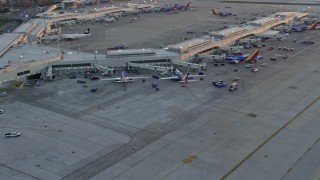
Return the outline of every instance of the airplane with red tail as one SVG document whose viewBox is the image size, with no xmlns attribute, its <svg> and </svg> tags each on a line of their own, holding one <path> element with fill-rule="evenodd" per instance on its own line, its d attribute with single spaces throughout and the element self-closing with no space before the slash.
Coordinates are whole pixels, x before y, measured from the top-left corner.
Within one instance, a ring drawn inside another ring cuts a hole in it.
<svg viewBox="0 0 320 180">
<path fill-rule="evenodd" d="M 309 26 L 305 25 L 297 26 L 293 26 L 292 29 L 294 32 L 300 32 L 310 30 L 316 30 L 317 28 L 317 26 L 319 22 L 318 21 Z"/>
<path fill-rule="evenodd" d="M 247 63 L 252 62 L 256 60 L 259 53 L 259 49 L 258 49 L 251 54 L 251 55 L 235 56 L 226 56 L 226 60 L 230 63 L 233 64 L 237 64 L 241 62 L 243 62 Z"/>
<path fill-rule="evenodd" d="M 159 80 L 166 80 L 170 79 L 171 80 L 175 80 L 181 83 L 185 83 L 193 81 L 197 81 L 198 80 L 194 80 L 190 78 L 198 77 L 202 77 L 207 76 L 202 74 L 197 75 L 193 75 L 189 73 L 185 74 L 183 74 L 180 70 L 176 69 L 173 70 L 173 71 L 175 75 L 170 77 L 159 78 L 161 79 Z"/>
<path fill-rule="evenodd" d="M 216 11 L 213 7 L 212 9 L 212 14 L 214 15 L 225 16 L 229 16 L 234 15 L 230 12 L 220 12 Z"/>
</svg>

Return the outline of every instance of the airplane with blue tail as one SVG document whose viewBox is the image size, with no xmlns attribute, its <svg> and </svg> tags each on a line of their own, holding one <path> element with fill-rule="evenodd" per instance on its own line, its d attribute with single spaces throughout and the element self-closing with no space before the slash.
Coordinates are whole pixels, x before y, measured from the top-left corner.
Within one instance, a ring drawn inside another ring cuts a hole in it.
<svg viewBox="0 0 320 180">
<path fill-rule="evenodd" d="M 250 54 L 238 56 L 226 56 L 226 60 L 231 64 L 237 64 L 241 62 L 246 62 L 244 63 L 252 62 L 256 60 L 259 53 L 259 49 L 258 49 L 255 51 L 250 55 Z"/>
</svg>

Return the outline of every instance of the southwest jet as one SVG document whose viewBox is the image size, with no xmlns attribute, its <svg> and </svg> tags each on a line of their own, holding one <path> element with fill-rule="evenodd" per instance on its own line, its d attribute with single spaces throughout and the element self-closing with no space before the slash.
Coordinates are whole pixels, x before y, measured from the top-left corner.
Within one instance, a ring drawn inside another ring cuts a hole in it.
<svg viewBox="0 0 320 180">
<path fill-rule="evenodd" d="M 178 69 L 174 69 L 174 71 L 173 71 L 175 75 L 175 76 L 160 78 L 160 80 L 166 80 L 170 79 L 171 80 L 175 80 L 182 83 L 185 83 L 193 81 L 198 81 L 196 80 L 190 80 L 190 78 L 197 77 L 203 77 L 206 75 L 191 75 L 190 73 L 184 74 L 179 70 Z"/>
<path fill-rule="evenodd" d="M 317 28 L 318 22 L 313 23 L 311 26 L 302 25 L 300 26 L 293 26 L 292 29 L 294 32 L 300 32 L 308 30 L 315 30 Z"/>
<path fill-rule="evenodd" d="M 255 52 L 250 55 L 248 54 L 249 55 L 237 56 L 226 56 L 226 60 L 231 64 L 238 64 L 240 62 L 244 62 L 246 63 L 255 61 L 259 53 L 259 49 L 258 48 Z"/>
<path fill-rule="evenodd" d="M 160 11 L 165 12 L 167 12 L 175 10 L 179 10 L 183 9 L 187 10 L 188 9 L 191 2 L 187 3 L 187 5 L 175 4 L 171 6 L 165 6 L 160 8 Z"/>
<path fill-rule="evenodd" d="M 121 76 L 116 78 L 112 78 L 100 79 L 100 81 L 104 80 L 105 81 L 113 81 L 117 83 L 120 83 L 118 82 L 123 83 L 132 82 L 136 80 L 137 79 L 144 79 L 149 77 L 128 77 L 125 72 L 126 71 L 122 71 Z"/>
<path fill-rule="evenodd" d="M 213 15 L 226 16 L 230 16 L 233 14 L 230 12 L 219 12 L 212 8 L 212 13 Z"/>
</svg>

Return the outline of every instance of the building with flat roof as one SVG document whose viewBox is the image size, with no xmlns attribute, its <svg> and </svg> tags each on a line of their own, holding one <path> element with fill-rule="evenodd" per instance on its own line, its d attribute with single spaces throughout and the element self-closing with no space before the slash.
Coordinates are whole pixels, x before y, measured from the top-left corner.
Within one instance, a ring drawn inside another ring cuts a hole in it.
<svg viewBox="0 0 320 180">
<path fill-rule="evenodd" d="M 21 39 L 22 40 L 24 37 L 24 35 L 19 33 L 5 33 L 1 35 L 0 36 L 0 57 L 8 50 L 14 45 L 17 45 Z M 2 58 L 0 61 L 0 65 L 2 60 Z"/>
<path fill-rule="evenodd" d="M 276 18 L 267 17 L 259 19 L 253 21 L 249 21 L 248 24 L 252 26 L 265 26 L 265 25 L 274 23 L 278 21 L 278 19 Z"/>
<path fill-rule="evenodd" d="M 295 16 L 297 14 L 294 12 L 278 12 L 274 14 L 275 17 L 286 18 Z"/>
<path fill-rule="evenodd" d="M 172 51 L 181 53 L 186 52 L 190 50 L 205 46 L 206 45 L 211 43 L 212 42 L 208 39 L 198 38 L 197 39 L 193 39 L 179 43 L 174 45 L 170 45 L 165 48 L 169 50 L 167 51 Z"/>
<path fill-rule="evenodd" d="M 231 37 L 235 35 L 239 35 L 240 34 L 248 31 L 247 29 L 239 27 L 233 27 L 231 28 L 226 29 L 216 32 L 211 32 L 208 34 L 212 37 L 220 39 L 227 38 Z"/>
</svg>

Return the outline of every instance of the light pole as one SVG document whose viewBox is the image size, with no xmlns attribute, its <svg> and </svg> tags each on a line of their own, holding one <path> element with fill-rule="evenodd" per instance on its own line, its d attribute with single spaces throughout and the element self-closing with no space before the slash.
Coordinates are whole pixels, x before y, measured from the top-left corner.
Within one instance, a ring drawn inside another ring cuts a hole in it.
<svg viewBox="0 0 320 180">
<path fill-rule="evenodd" d="M 23 71 L 24 67 L 23 69 L 24 64 L 23 66 L 23 60 L 22 62 L 23 55 L 20 56 L 20 61 L 22 65 L 22 77 L 24 77 L 24 69 Z M 20 78 L 19 79 L 20 81 Z"/>
<path fill-rule="evenodd" d="M 96 64 L 98 64 L 97 61 L 97 55 L 98 51 L 96 49 L 95 54 L 95 60 Z"/>
<path fill-rule="evenodd" d="M 43 64 L 44 68 L 43 68 L 45 72 L 45 64 L 46 56 L 46 52 L 47 51 L 43 50 L 44 58 L 43 56 L 44 60 L 43 58 Z"/>
</svg>

